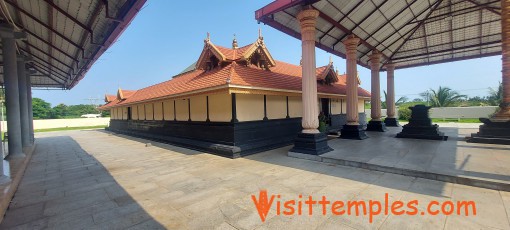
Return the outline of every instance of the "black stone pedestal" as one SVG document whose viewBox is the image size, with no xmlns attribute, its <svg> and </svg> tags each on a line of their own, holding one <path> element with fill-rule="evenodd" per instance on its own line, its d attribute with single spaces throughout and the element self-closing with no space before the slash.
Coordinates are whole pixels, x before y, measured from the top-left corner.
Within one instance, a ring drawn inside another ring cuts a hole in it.
<svg viewBox="0 0 510 230">
<path fill-rule="evenodd" d="M 387 131 L 387 129 L 384 122 L 380 121 L 375 121 L 371 120 L 367 125 L 367 127 L 366 131 L 372 131 L 383 132 Z"/>
<path fill-rule="evenodd" d="M 510 145 L 510 121 L 503 122 L 493 121 L 489 119 L 485 118 L 480 118 L 480 121 L 484 123 L 484 124 L 480 126 L 478 133 L 472 134 L 470 138 L 467 139 L 467 142 L 474 143 L 503 144 Z"/>
<path fill-rule="evenodd" d="M 388 127 L 399 127 L 400 125 L 397 119 L 395 118 L 386 118 L 384 121 L 384 122 L 387 128 Z"/>
<path fill-rule="evenodd" d="M 288 151 L 293 152 L 315 155 L 319 155 L 334 150 L 328 146 L 327 141 L 327 135 L 324 133 L 311 134 L 307 133 L 299 133 L 296 138 L 294 142 L 294 147 Z"/>
<path fill-rule="evenodd" d="M 348 124 L 342 126 L 344 127 L 341 129 L 341 133 L 340 138 L 345 139 L 353 139 L 360 140 L 367 139 L 368 137 L 363 129 L 363 126 L 361 125 L 346 125 Z"/>
<path fill-rule="evenodd" d="M 417 105 L 413 107 L 409 107 L 412 112 L 411 117 L 408 124 L 404 125 L 402 132 L 398 133 L 396 137 L 399 138 L 429 139 L 430 140 L 447 140 L 448 136 L 446 136 L 438 130 L 438 125 L 435 124 L 433 125 L 428 115 L 428 111 L 431 107 L 423 105 Z"/>
</svg>

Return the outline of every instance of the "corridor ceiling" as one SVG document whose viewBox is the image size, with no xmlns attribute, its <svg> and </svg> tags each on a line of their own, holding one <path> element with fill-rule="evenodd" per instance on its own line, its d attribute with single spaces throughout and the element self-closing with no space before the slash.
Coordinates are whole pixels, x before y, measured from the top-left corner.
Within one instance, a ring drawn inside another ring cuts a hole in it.
<svg viewBox="0 0 510 230">
<path fill-rule="evenodd" d="M 27 65 L 32 75 L 31 79 L 33 87 L 70 89 L 77 85 L 94 63 L 116 40 L 127 27 L 147 0 L 4 0 L 0 0 L 0 19 L 2 24 L 10 26 L 15 30 L 26 34 L 26 39 L 20 39 L 16 41 L 18 53 L 31 57 L 31 61 Z M 0 81 L 3 85 L 3 68 L 1 70 Z"/>
<path fill-rule="evenodd" d="M 375 48 L 383 54 L 383 64 L 391 61 L 396 64 L 396 68 L 405 68 L 449 62 L 497 55 L 501 55 L 501 0 L 317 0 L 277 0 L 255 12 L 256 20 L 299 39 L 301 38 L 299 22 L 295 17 L 304 6 L 309 5 L 320 12 L 316 27 L 316 47 L 345 58 L 345 50 L 342 42 L 350 33 L 362 39 L 357 49 L 358 64 L 368 68 L 369 56 Z"/>
</svg>

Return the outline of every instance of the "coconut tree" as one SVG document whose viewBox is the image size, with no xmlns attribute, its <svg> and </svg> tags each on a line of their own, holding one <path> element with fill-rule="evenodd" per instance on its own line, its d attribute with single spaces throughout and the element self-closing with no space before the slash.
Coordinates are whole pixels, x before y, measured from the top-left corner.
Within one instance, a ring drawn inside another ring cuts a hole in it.
<svg viewBox="0 0 510 230">
<path fill-rule="evenodd" d="M 497 89 L 489 88 L 489 95 L 487 98 L 488 101 L 490 105 L 497 106 L 501 103 L 503 96 L 503 86 L 501 82 L 499 82 L 499 85 Z"/>
<path fill-rule="evenodd" d="M 400 97 L 395 103 L 397 105 L 404 103 L 406 103 L 408 100 L 408 98 L 404 96 Z M 384 95 L 384 100 L 381 105 L 382 105 L 382 108 L 385 109 L 387 108 L 387 103 L 386 105 L 387 97 L 387 92 L 384 90 L 383 89 Z"/>
<path fill-rule="evenodd" d="M 442 87 L 440 86 L 438 90 L 430 89 L 420 94 L 423 97 L 429 102 L 432 107 L 446 107 L 450 106 L 454 103 L 466 97 L 466 95 L 462 95 L 448 87 Z"/>
</svg>

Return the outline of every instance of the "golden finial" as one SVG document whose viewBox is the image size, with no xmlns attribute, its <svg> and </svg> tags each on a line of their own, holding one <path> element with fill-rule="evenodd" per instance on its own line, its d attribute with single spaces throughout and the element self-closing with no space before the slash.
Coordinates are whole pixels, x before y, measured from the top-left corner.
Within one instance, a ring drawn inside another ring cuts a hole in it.
<svg viewBox="0 0 510 230">
<path fill-rule="evenodd" d="M 258 30 L 258 38 L 262 40 L 263 39 L 261 29 L 260 27 Z"/>
<path fill-rule="evenodd" d="M 332 56 L 330 54 L 329 60 L 329 64 L 332 64 L 333 63 Z"/>
<path fill-rule="evenodd" d="M 236 39 L 236 35 L 234 32 L 234 39 L 233 37 L 232 47 L 233 49 L 237 49 L 238 48 L 238 44 Z"/>
</svg>

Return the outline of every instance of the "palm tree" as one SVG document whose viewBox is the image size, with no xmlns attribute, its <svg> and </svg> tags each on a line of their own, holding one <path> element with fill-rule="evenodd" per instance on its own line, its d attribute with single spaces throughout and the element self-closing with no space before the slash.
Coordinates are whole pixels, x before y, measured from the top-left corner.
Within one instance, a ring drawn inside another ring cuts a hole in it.
<svg viewBox="0 0 510 230">
<path fill-rule="evenodd" d="M 404 96 L 400 97 L 395 103 L 397 105 L 404 103 L 406 103 L 408 100 L 408 98 Z M 382 109 L 387 109 L 387 103 L 386 105 L 387 97 L 387 92 L 384 90 L 383 89 L 384 95 L 384 100 L 381 105 L 382 107 Z"/>
<path fill-rule="evenodd" d="M 490 105 L 497 106 L 501 103 L 503 96 L 503 86 L 501 82 L 499 82 L 499 86 L 498 86 L 497 90 L 493 89 L 494 88 L 489 88 L 489 95 L 487 98 Z"/>
<path fill-rule="evenodd" d="M 432 107 L 447 107 L 460 100 L 466 97 L 466 95 L 461 95 L 457 92 L 453 90 L 448 87 L 441 87 L 441 85 L 437 91 L 432 89 L 427 90 L 427 91 L 420 94 L 423 97 L 429 102 Z"/>
</svg>

